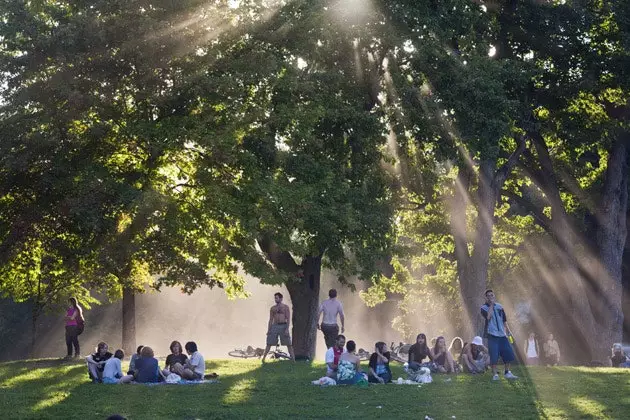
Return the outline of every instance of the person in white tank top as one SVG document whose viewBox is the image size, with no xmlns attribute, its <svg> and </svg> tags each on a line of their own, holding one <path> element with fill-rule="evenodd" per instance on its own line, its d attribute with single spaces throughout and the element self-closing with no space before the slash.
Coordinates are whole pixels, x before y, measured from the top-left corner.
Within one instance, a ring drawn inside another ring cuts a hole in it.
<svg viewBox="0 0 630 420">
<path fill-rule="evenodd" d="M 341 322 L 341 334 L 345 333 L 344 332 L 345 317 L 342 304 L 341 302 L 337 300 L 337 291 L 334 289 L 329 289 L 329 298 L 321 303 L 318 315 L 318 327 L 323 332 L 327 348 L 330 348 L 334 346 L 338 335 L 340 334 L 339 327 L 337 323 L 337 317 L 338 315 Z M 321 324 L 319 324 L 319 320 L 323 313 L 323 315 Z"/>
<path fill-rule="evenodd" d="M 528 339 L 525 343 L 524 349 L 527 361 L 527 365 L 539 365 L 539 349 L 538 342 L 535 336 L 535 333 L 531 332 L 529 335 Z"/>
</svg>

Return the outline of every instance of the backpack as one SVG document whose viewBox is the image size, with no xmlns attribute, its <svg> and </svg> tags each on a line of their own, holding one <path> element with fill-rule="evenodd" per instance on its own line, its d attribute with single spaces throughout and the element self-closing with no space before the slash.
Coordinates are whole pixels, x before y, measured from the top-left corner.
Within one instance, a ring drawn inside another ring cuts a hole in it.
<svg viewBox="0 0 630 420">
<path fill-rule="evenodd" d="M 80 314 L 78 318 L 76 319 L 77 325 L 77 335 L 81 335 L 84 330 L 85 326 L 85 321 L 82 315 Z"/>
</svg>

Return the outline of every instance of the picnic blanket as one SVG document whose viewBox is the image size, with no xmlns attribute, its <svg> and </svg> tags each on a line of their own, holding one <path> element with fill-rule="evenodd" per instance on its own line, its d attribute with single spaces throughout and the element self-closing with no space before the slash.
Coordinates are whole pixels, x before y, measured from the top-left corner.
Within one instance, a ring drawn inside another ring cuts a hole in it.
<svg viewBox="0 0 630 420">
<path fill-rule="evenodd" d="M 153 386 L 162 385 L 185 385 L 206 384 L 210 384 L 219 383 L 219 380 L 215 379 L 209 380 L 185 380 L 183 379 L 179 381 L 170 383 L 168 382 L 147 383 L 143 383 L 143 385 Z M 141 384 L 136 382 L 132 382 L 132 384 Z"/>
</svg>

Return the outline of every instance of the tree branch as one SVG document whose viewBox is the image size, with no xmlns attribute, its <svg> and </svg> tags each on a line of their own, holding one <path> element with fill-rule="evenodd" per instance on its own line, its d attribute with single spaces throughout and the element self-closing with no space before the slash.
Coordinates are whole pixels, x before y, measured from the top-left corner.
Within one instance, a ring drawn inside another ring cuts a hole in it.
<svg viewBox="0 0 630 420">
<path fill-rule="evenodd" d="M 508 176 L 513 168 L 519 161 L 520 157 L 526 149 L 526 140 L 524 136 L 520 136 L 516 139 L 517 143 L 517 147 L 507 160 L 496 172 L 493 178 L 492 185 L 498 193 L 502 188 Z"/>
<path fill-rule="evenodd" d="M 267 257 L 268 260 L 278 269 L 291 273 L 296 273 L 299 271 L 300 267 L 292 257 L 289 252 L 281 250 L 275 242 L 271 239 L 269 235 L 263 235 L 257 242 L 261 249 Z"/>
</svg>

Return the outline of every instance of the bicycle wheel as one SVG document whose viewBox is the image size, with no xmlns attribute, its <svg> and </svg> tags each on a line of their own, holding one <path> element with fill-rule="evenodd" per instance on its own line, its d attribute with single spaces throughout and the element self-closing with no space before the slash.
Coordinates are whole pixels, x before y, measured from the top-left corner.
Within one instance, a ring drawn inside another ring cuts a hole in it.
<svg viewBox="0 0 630 420">
<path fill-rule="evenodd" d="M 228 351 L 228 355 L 232 357 L 241 358 L 247 358 L 248 356 L 246 353 L 241 350 L 234 350 L 229 352 Z"/>
<path fill-rule="evenodd" d="M 273 352 L 273 357 L 276 359 L 290 359 L 290 357 L 287 353 L 280 351 L 277 351 Z"/>
</svg>

